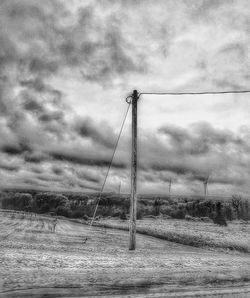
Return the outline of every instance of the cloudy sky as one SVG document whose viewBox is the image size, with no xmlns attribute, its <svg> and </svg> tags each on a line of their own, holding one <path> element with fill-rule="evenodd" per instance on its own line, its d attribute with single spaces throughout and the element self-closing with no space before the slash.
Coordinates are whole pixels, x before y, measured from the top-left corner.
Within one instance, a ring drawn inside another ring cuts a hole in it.
<svg viewBox="0 0 250 298">
<path fill-rule="evenodd" d="M 100 189 L 127 106 L 125 99 L 135 87 L 139 92 L 182 91 L 214 91 L 250 89 L 250 0 L 125 0 L 82 1 L 78 0 L 0 0 L 0 186 L 48 189 L 64 189 L 74 191 L 96 191 Z M 138 187 L 140 193 L 167 193 L 169 178 L 173 181 L 172 193 L 203 193 L 203 180 L 209 176 L 209 194 L 250 193 L 250 94 L 224 95 L 182 96 L 142 96 L 138 106 L 139 138 L 139 174 Z M 120 181 L 124 192 L 128 192 L 130 185 L 130 163 L 131 121 L 130 116 L 127 120 L 108 181 L 106 190 L 118 191 Z"/>
</svg>

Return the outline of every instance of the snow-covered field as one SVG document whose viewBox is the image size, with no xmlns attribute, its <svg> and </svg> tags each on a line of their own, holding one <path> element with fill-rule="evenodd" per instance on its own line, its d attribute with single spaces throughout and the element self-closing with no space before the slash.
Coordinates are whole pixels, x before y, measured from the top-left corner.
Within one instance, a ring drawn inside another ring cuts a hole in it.
<svg viewBox="0 0 250 298">
<path fill-rule="evenodd" d="M 0 212 L 0 297 L 75 297 L 98 296 L 102 297 L 116 295 L 115 297 L 178 297 L 188 295 L 188 297 L 216 294 L 216 297 L 250 297 L 250 257 L 249 253 L 231 252 L 226 253 L 187 246 L 143 235 L 137 235 L 137 251 L 128 251 L 128 232 L 119 230 L 92 227 L 64 220 L 59 220 L 54 233 L 52 227 L 53 223 L 52 219 L 46 217 L 8 212 Z"/>
</svg>

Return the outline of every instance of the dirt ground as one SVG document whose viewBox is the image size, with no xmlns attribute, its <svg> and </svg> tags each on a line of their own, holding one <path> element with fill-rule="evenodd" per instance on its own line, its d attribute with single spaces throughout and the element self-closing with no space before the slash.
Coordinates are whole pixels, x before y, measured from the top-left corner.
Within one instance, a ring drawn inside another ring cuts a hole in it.
<svg viewBox="0 0 250 298">
<path fill-rule="evenodd" d="M 124 231 L 92 227 L 64 220 L 59 220 L 53 233 L 53 220 L 45 217 L 0 212 L 0 297 L 105 297 L 246 297 L 250 297 L 250 255 L 246 253 L 226 253 L 187 246 L 173 243 L 143 235 L 137 235 L 137 251 L 128 251 L 128 233 Z"/>
</svg>

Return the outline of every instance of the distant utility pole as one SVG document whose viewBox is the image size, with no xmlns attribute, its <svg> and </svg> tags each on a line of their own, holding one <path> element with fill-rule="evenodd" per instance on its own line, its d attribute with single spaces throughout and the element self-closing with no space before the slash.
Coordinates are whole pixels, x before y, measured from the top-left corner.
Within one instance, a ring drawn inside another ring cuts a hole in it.
<svg viewBox="0 0 250 298">
<path fill-rule="evenodd" d="M 136 226 L 137 194 L 136 195 L 137 187 L 137 102 L 139 98 L 137 90 L 134 90 L 133 92 L 131 101 L 132 105 L 132 157 L 131 178 L 131 188 L 130 209 L 130 213 L 129 234 L 129 250 L 135 250 L 136 246 Z"/>
<path fill-rule="evenodd" d="M 121 193 L 121 180 L 119 184 L 119 189 L 118 190 L 120 196 Z"/>
<path fill-rule="evenodd" d="M 172 179 L 170 177 L 169 182 L 169 197 L 171 194 L 171 189 L 172 183 Z"/>
<path fill-rule="evenodd" d="M 204 185 L 204 196 L 206 197 L 208 193 L 207 189 L 209 177 L 208 175 L 207 178 L 206 177 L 203 183 Z"/>
</svg>

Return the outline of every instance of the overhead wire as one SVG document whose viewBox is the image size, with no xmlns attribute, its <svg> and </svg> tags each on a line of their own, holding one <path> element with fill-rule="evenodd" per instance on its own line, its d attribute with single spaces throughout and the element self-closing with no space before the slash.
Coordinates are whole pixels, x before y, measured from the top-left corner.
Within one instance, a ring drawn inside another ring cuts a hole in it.
<svg viewBox="0 0 250 298">
<path fill-rule="evenodd" d="M 250 93 L 250 90 L 228 90 L 224 91 L 212 91 L 194 92 L 143 92 L 139 93 L 139 96 L 144 95 L 208 95 L 225 94 L 237 94 Z"/>
</svg>

